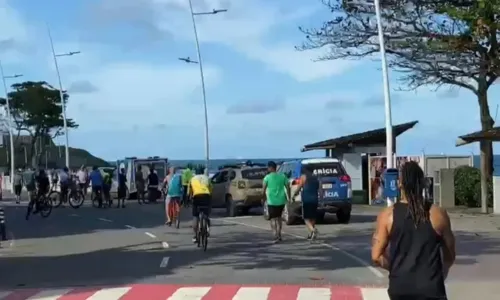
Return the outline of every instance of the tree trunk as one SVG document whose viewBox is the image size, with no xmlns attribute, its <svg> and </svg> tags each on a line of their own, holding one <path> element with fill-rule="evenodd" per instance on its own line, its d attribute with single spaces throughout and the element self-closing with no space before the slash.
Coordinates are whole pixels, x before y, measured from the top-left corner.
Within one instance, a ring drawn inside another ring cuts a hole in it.
<svg viewBox="0 0 500 300">
<path fill-rule="evenodd" d="M 493 152 L 492 141 L 480 141 L 480 153 L 481 181 L 481 213 L 488 213 L 488 183 L 492 182 L 493 170 Z M 493 128 L 494 122 L 490 114 L 489 105 L 488 106 L 487 88 L 483 88 L 480 84 L 478 91 L 478 99 L 480 111 L 481 128 L 483 131 Z"/>
</svg>

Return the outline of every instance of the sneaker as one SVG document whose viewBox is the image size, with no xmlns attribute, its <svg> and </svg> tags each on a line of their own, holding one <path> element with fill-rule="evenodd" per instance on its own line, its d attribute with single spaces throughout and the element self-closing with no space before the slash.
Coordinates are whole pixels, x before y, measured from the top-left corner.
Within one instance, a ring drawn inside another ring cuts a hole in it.
<svg viewBox="0 0 500 300">
<path fill-rule="evenodd" d="M 312 231 L 310 240 L 313 241 L 317 239 L 318 234 L 318 230 L 315 228 L 313 232 Z"/>
<path fill-rule="evenodd" d="M 194 243 L 198 243 L 196 242 L 198 241 L 196 236 L 192 238 L 192 242 Z"/>
</svg>

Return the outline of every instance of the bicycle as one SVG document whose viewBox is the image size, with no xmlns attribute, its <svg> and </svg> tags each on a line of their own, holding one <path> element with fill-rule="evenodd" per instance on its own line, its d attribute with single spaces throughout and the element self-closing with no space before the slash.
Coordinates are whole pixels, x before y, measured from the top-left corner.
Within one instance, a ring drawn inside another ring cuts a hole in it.
<svg viewBox="0 0 500 300">
<path fill-rule="evenodd" d="M 48 197 L 48 194 L 42 194 L 38 196 L 36 196 L 31 198 L 27 208 L 26 219 L 27 220 L 28 220 L 30 215 L 31 215 L 33 210 L 33 206 L 38 202 L 38 211 L 43 218 L 47 218 L 51 213 L 53 206 L 51 199 L 51 198 Z"/>
<path fill-rule="evenodd" d="M 69 204 L 72 208 L 77 209 L 81 206 L 83 205 L 85 198 L 83 191 L 80 190 L 74 186 L 68 187 L 68 190 L 65 196 L 63 197 L 62 193 L 58 191 L 53 189 L 53 185 L 50 192 L 49 193 L 49 198 L 54 199 L 56 199 L 52 202 L 56 204 L 53 206 L 57 208 L 63 203 L 69 203 Z"/>
<path fill-rule="evenodd" d="M 99 208 L 99 203 L 102 203 L 102 208 L 111 207 L 110 200 L 106 201 L 105 202 L 102 196 L 102 192 L 103 191 L 99 190 L 96 192 L 92 192 L 92 204 L 94 208 Z"/>
<path fill-rule="evenodd" d="M 208 229 L 209 231 L 208 222 L 208 217 L 203 210 L 207 208 L 205 207 L 199 207 L 200 209 L 198 224 L 197 242 L 197 246 L 199 247 L 201 246 L 204 252 L 206 252 L 208 244 Z"/>
</svg>

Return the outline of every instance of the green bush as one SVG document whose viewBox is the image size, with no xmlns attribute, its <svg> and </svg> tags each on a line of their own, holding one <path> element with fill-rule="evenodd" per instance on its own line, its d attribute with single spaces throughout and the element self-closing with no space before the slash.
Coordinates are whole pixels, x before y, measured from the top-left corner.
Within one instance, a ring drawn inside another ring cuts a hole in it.
<svg viewBox="0 0 500 300">
<path fill-rule="evenodd" d="M 454 174 L 455 198 L 455 205 L 471 207 L 481 207 L 481 186 L 480 188 L 481 177 L 480 170 L 476 168 L 468 166 L 462 166 L 455 169 Z M 488 205 L 491 206 L 492 204 L 492 183 L 488 181 Z"/>
</svg>

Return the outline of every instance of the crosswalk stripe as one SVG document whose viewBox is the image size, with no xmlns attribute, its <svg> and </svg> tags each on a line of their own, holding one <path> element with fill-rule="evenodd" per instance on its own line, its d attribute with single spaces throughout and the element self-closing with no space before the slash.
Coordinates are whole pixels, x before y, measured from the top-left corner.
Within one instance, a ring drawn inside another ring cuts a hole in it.
<svg viewBox="0 0 500 300">
<path fill-rule="evenodd" d="M 208 293 L 211 288 L 212 287 L 182 287 L 184 288 L 179 288 L 174 294 L 167 299 L 168 300 L 202 300 L 204 296 Z"/>
<path fill-rule="evenodd" d="M 236 294 L 232 299 L 233 300 L 267 300 L 271 288 L 267 287 L 241 287 Z"/>
<path fill-rule="evenodd" d="M 6 298 L 9 294 L 10 296 L 11 292 L 1 291 L 0 292 L 0 300 Z"/>
<path fill-rule="evenodd" d="M 390 300 L 389 295 L 388 297 L 387 289 L 379 288 L 361 288 L 361 293 L 363 297 L 363 300 Z"/>
<path fill-rule="evenodd" d="M 50 290 L 43 290 L 28 298 L 27 300 L 56 300 L 71 291 L 71 289 L 52 289 Z"/>
<path fill-rule="evenodd" d="M 118 288 L 114 288 L 104 289 L 98 291 L 86 300 L 118 300 L 124 295 L 132 288 L 130 287 L 122 287 Z"/>
<path fill-rule="evenodd" d="M 312 299 L 317 300 L 330 300 L 331 298 L 331 289 L 329 288 L 300 288 L 297 296 L 297 300 L 308 300 Z"/>
</svg>

